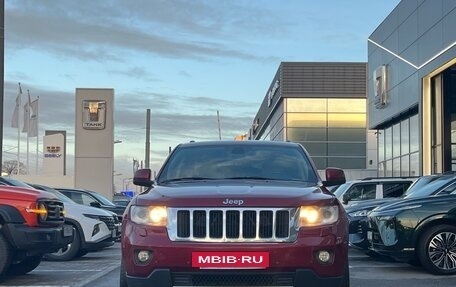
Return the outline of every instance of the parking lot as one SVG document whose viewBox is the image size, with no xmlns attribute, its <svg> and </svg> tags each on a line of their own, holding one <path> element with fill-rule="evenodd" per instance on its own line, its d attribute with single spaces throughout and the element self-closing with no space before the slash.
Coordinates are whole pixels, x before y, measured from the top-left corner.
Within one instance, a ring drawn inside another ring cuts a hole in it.
<svg viewBox="0 0 456 287">
<path fill-rule="evenodd" d="M 73 261 L 65 262 L 42 262 L 38 268 L 26 275 L 9 278 L 0 283 L 0 286 L 59 287 L 93 287 L 114 287 L 118 286 L 118 279 L 120 259 L 120 244 L 116 243 L 115 245 L 99 252 L 90 253 L 85 256 Z M 356 250 L 350 249 L 350 258 L 351 286 L 356 287 L 374 286 L 379 287 L 411 286 L 416 287 L 432 286 L 451 287 L 456 286 L 456 275 L 452 276 L 437 276 L 427 273 L 420 268 L 414 267 L 407 264 L 387 261 L 375 260 Z"/>
</svg>

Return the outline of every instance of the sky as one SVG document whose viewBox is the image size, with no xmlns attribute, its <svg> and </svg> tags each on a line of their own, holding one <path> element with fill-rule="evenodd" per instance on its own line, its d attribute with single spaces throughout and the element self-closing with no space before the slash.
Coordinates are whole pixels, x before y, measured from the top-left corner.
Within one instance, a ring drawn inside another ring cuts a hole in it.
<svg viewBox="0 0 456 287">
<path fill-rule="evenodd" d="M 122 141 L 114 146 L 115 161 L 114 168 L 120 179 L 132 177 L 132 160 L 145 160 L 146 110 L 151 109 L 150 167 L 158 172 L 170 149 L 183 142 L 219 139 L 217 116 L 219 110 L 221 139 L 229 140 L 248 131 L 280 63 L 286 61 L 309 62 L 367 62 L 367 39 L 400 1 L 396 0 L 262 0 L 258 1 L 180 0 L 108 0 L 104 1 L 82 0 L 5 0 L 4 120 L 3 161 L 17 159 L 17 129 L 10 127 L 19 81 L 25 94 L 28 89 L 32 99 L 40 98 L 39 135 L 43 136 L 45 130 L 67 130 L 67 173 L 72 175 L 74 162 L 75 88 L 113 88 L 115 95 L 114 108 L 115 140 Z M 30 156 L 30 174 L 35 173 L 36 149 L 36 138 L 31 138 L 29 146 Z M 25 136 L 21 136 L 21 161 L 25 162 Z M 39 152 L 42 156 L 42 139 L 40 139 Z"/>
</svg>

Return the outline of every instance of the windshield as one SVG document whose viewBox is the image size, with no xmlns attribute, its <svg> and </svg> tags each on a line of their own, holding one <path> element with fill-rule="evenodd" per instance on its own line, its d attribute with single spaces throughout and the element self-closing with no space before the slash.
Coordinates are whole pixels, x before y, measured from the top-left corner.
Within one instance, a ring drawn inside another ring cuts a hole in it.
<svg viewBox="0 0 456 287">
<path fill-rule="evenodd" d="M 238 145 L 229 144 L 225 145 L 217 145 L 211 146 L 203 145 L 181 147 L 173 152 L 157 179 L 158 184 L 173 181 L 196 180 L 237 179 L 268 180 L 279 180 L 311 182 L 315 185 L 318 179 L 313 167 L 302 150 L 296 146 L 274 145 Z"/>
<path fill-rule="evenodd" d="M 115 206 L 115 204 L 114 204 L 109 200 L 103 196 L 98 193 L 94 192 L 90 192 L 91 195 L 93 196 L 100 202 L 104 205 Z"/>
<path fill-rule="evenodd" d="M 33 188 L 34 188 L 48 192 L 53 194 L 54 195 L 63 202 L 66 203 L 70 203 L 74 204 L 77 202 L 75 202 L 71 199 L 60 192 L 59 191 L 49 187 L 40 185 L 33 185 L 32 183 Z"/>
<path fill-rule="evenodd" d="M 31 188 L 35 188 L 26 183 L 21 181 L 10 178 L 1 178 L 2 181 L 7 185 L 20 187 Z"/>
<path fill-rule="evenodd" d="M 407 191 L 404 198 L 412 198 L 432 195 L 439 191 L 443 187 L 447 184 L 455 179 L 455 176 L 425 176 L 417 180 Z"/>
</svg>

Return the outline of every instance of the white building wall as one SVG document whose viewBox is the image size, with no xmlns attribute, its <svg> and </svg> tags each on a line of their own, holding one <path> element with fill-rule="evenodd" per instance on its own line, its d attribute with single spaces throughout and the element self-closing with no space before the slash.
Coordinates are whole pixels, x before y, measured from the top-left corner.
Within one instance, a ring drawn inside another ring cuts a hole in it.
<svg viewBox="0 0 456 287">
<path fill-rule="evenodd" d="M 114 89 L 102 89 L 76 88 L 76 95 L 75 144 L 75 179 L 74 186 L 77 188 L 83 188 L 95 191 L 104 195 L 108 198 L 112 198 L 113 193 L 114 141 L 114 125 L 113 121 Z M 102 107 L 95 111 L 96 114 L 94 118 L 89 117 L 87 106 L 83 105 L 89 101 L 103 103 Z"/>
</svg>

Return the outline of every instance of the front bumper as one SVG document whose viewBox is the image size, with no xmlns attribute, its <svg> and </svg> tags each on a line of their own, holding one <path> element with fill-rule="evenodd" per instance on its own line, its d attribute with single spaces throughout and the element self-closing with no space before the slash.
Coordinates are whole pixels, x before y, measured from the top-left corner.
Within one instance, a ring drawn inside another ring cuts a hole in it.
<svg viewBox="0 0 456 287">
<path fill-rule="evenodd" d="M 122 258 L 126 273 L 129 286 L 215 286 L 220 285 L 217 280 L 218 276 L 228 276 L 225 280 L 234 281 L 233 285 L 222 285 L 226 286 L 307 286 L 311 282 L 320 282 L 314 286 L 342 286 L 340 280 L 344 280 L 348 263 L 348 245 L 347 226 L 345 221 L 340 224 L 330 226 L 300 230 L 296 241 L 292 242 L 269 243 L 251 242 L 186 242 L 169 240 L 166 229 L 155 227 L 144 227 L 130 223 L 124 223 L 122 234 Z M 222 269 L 216 266 L 211 269 L 192 267 L 192 256 L 193 252 L 267 252 L 269 256 L 269 266 L 261 269 L 251 269 L 239 267 Z M 333 258 L 327 263 L 320 263 L 317 257 L 317 253 L 324 250 L 329 252 Z M 145 263 L 138 262 L 138 255 L 139 251 L 148 251 L 151 255 L 150 260 Z M 255 282 L 249 282 L 250 278 L 257 278 Z M 246 282 L 236 282 L 244 277 Z"/>
<path fill-rule="evenodd" d="M 367 250 L 369 246 L 369 242 L 367 238 L 368 225 L 368 221 L 367 216 L 365 217 L 349 217 L 349 244 L 352 246 L 365 250 Z"/>
<path fill-rule="evenodd" d="M 19 250 L 24 250 L 30 256 L 40 255 L 54 252 L 72 242 L 74 233 L 73 227 L 69 225 L 64 225 L 56 227 L 31 227 L 21 224 L 10 223 L 3 226 L 9 239 L 10 244 Z"/>
<path fill-rule="evenodd" d="M 318 276 L 311 269 L 298 269 L 293 272 L 248 271 L 229 270 L 217 271 L 204 271 L 182 272 L 174 272 L 169 269 L 156 269 L 147 278 L 139 277 L 127 276 L 128 286 L 132 287 L 149 286 L 153 287 L 156 286 L 164 287 L 179 286 L 315 286 L 336 287 L 343 286 L 342 283 L 345 278 L 344 276 L 327 277 L 323 278 Z"/>
</svg>

